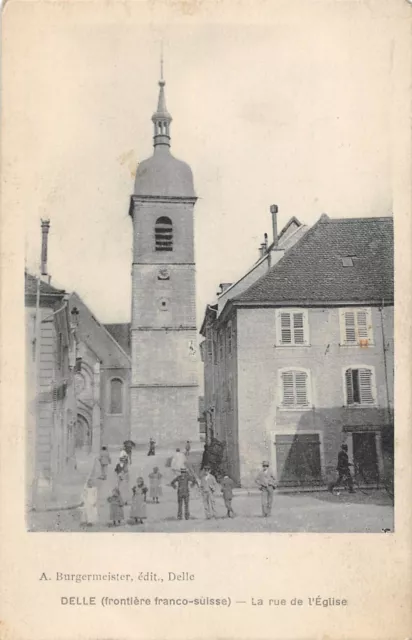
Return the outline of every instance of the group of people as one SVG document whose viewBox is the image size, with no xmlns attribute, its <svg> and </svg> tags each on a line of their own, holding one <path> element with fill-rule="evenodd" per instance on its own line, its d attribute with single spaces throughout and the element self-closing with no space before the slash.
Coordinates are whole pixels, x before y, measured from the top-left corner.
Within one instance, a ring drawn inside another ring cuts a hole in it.
<svg viewBox="0 0 412 640">
<path fill-rule="evenodd" d="M 202 461 L 200 478 L 196 475 L 189 461 L 190 442 L 187 441 L 184 454 L 178 447 L 170 461 L 170 466 L 175 475 L 170 484 L 177 492 L 177 518 L 189 520 L 190 516 L 190 489 L 196 487 L 200 490 L 206 519 L 217 518 L 216 497 L 222 494 L 228 518 L 235 516 L 232 505 L 235 483 L 226 472 L 222 474 L 218 482 L 210 464 L 206 464 L 205 455 Z M 147 495 L 153 503 L 159 503 L 159 499 L 162 495 L 162 474 L 156 465 L 148 475 L 149 489 L 146 485 L 143 477 L 139 476 L 130 491 L 129 466 L 132 460 L 132 450 L 135 445 L 132 441 L 126 441 L 115 468 L 116 482 L 111 494 L 107 499 L 110 505 L 110 522 L 115 526 L 120 524 L 124 519 L 124 506 L 130 504 L 130 520 L 136 524 L 142 524 L 147 517 Z M 261 470 L 255 480 L 261 492 L 262 517 L 271 516 L 274 493 L 277 483 L 268 461 L 263 461 Z M 89 525 L 97 523 L 97 503 L 98 499 L 97 488 L 93 480 L 89 478 L 83 493 L 82 523 Z M 347 484 L 350 493 L 354 492 L 347 445 L 343 444 L 339 453 L 337 468 L 338 476 L 337 481 L 329 484 L 328 488 L 331 492 L 340 484 Z M 107 468 L 112 463 L 107 447 L 103 446 L 99 458 L 101 470 L 100 479 L 105 480 L 107 476 Z M 148 455 L 153 455 L 150 451 L 155 441 L 151 441 Z"/>
</svg>

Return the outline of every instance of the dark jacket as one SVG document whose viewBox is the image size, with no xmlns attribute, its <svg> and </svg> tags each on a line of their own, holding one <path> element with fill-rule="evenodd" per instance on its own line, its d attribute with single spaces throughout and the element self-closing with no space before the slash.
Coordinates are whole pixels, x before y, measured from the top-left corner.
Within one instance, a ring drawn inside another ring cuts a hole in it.
<svg viewBox="0 0 412 640">
<path fill-rule="evenodd" d="M 171 483 L 171 487 L 175 488 L 177 483 L 177 491 L 178 495 L 189 495 L 190 490 L 189 489 L 189 483 L 192 487 L 195 486 L 196 482 L 188 473 L 180 473 Z"/>
<path fill-rule="evenodd" d="M 345 451 L 341 450 L 338 455 L 338 461 L 337 468 L 338 472 L 348 472 L 349 470 L 349 459 L 348 455 Z"/>
</svg>

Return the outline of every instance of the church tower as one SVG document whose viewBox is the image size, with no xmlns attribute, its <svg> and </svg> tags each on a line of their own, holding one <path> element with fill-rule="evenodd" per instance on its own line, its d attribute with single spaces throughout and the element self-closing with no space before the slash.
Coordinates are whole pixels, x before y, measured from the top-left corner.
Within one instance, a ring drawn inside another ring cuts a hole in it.
<svg viewBox="0 0 412 640">
<path fill-rule="evenodd" d="M 196 200 L 191 169 L 187 164 L 174 158 L 170 151 L 170 126 L 173 119 L 166 108 L 164 79 L 162 69 L 157 109 L 152 118 L 154 129 L 154 151 L 152 156 L 138 165 L 134 189 L 130 204 L 130 213 L 133 223 L 132 306 L 131 341 L 132 353 L 131 398 L 131 438 L 138 443 L 147 442 L 151 436 L 162 446 L 178 446 L 187 440 L 198 441 L 198 400 L 195 281 L 194 232 L 194 207 Z"/>
</svg>

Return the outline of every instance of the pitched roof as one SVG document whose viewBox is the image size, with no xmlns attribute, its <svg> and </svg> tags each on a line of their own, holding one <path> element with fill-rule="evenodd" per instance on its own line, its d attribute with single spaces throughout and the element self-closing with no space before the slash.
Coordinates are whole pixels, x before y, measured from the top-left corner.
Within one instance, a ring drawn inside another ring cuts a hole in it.
<svg viewBox="0 0 412 640">
<path fill-rule="evenodd" d="M 131 340 L 130 333 L 131 323 L 111 323 L 109 324 L 104 324 L 104 326 L 116 341 L 129 356 L 131 352 Z"/>
<path fill-rule="evenodd" d="M 26 270 L 25 275 L 25 296 L 37 296 L 37 278 L 28 272 Z M 66 293 L 65 290 L 57 289 L 49 284 L 41 280 L 40 283 L 40 294 L 47 295 L 57 295 L 62 296 Z"/>
<path fill-rule="evenodd" d="M 369 302 L 392 301 L 394 296 L 393 221 L 392 217 L 330 219 L 324 214 L 320 219 L 285 255 L 278 263 L 244 292 L 233 299 L 234 304 L 274 304 L 285 303 L 309 306 L 320 303 L 357 302 L 365 304 Z M 353 266 L 344 266 L 342 258 L 352 256 Z"/>
</svg>

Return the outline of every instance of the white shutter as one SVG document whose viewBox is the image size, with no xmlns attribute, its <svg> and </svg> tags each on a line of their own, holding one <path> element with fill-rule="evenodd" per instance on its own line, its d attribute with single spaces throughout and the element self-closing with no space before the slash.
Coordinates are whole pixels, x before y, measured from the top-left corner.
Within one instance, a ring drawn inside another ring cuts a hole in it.
<svg viewBox="0 0 412 640">
<path fill-rule="evenodd" d="M 303 311 L 298 313 L 293 313 L 293 326 L 294 340 L 294 344 L 305 344 L 304 325 L 304 315 Z"/>
<path fill-rule="evenodd" d="M 358 339 L 368 339 L 369 334 L 368 329 L 368 314 L 366 310 L 357 311 L 357 319 Z"/>
<path fill-rule="evenodd" d="M 351 311 L 344 311 L 344 325 L 345 329 L 344 333 L 345 337 L 345 343 L 356 343 L 356 329 L 355 312 Z"/>
<path fill-rule="evenodd" d="M 372 391 L 372 373 L 370 369 L 359 369 L 359 376 L 360 392 L 361 404 L 374 404 L 374 399 Z"/>
<path fill-rule="evenodd" d="M 295 402 L 294 385 L 294 379 L 293 372 L 289 371 L 287 372 L 283 372 L 282 376 L 283 394 L 283 400 L 282 402 L 283 406 L 293 406 Z"/>
<path fill-rule="evenodd" d="M 281 344 L 291 344 L 292 342 L 291 316 L 291 313 L 281 312 L 280 315 Z"/>
<path fill-rule="evenodd" d="M 352 377 L 352 369 L 347 369 L 345 373 L 346 392 L 347 404 L 350 405 L 354 404 L 353 380 Z"/>
<path fill-rule="evenodd" d="M 307 374 L 304 372 L 296 372 L 295 375 L 296 406 L 308 406 L 307 387 Z"/>
</svg>

